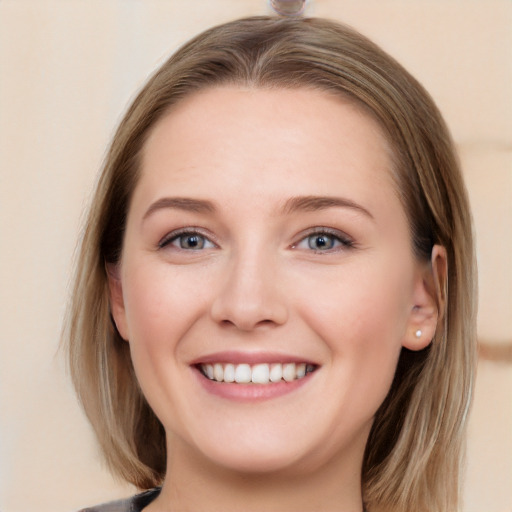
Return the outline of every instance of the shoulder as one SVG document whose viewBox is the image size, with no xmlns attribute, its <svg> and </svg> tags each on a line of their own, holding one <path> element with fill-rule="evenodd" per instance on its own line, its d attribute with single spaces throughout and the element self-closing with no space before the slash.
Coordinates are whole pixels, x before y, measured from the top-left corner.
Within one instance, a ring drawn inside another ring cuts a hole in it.
<svg viewBox="0 0 512 512">
<path fill-rule="evenodd" d="M 156 498 L 160 492 L 160 488 L 156 488 L 136 495 L 130 498 L 118 500 L 103 504 L 83 509 L 78 512 L 140 512 Z"/>
</svg>

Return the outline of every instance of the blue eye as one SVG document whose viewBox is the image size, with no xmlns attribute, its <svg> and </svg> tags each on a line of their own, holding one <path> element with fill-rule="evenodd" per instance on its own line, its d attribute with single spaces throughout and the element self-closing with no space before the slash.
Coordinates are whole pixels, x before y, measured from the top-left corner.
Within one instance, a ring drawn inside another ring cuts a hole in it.
<svg viewBox="0 0 512 512">
<path fill-rule="evenodd" d="M 159 247 L 163 248 L 170 245 L 179 249 L 185 250 L 198 251 L 204 249 L 216 247 L 207 237 L 206 237 L 197 232 L 191 231 L 189 232 L 183 232 L 171 234 L 159 243 Z"/>
<path fill-rule="evenodd" d="M 303 249 L 309 249 L 318 252 L 325 252 L 334 251 L 340 248 L 349 248 L 353 246 L 352 240 L 340 233 L 332 233 L 325 230 L 319 230 L 305 237 L 296 244 L 295 243 L 294 248 Z"/>
<path fill-rule="evenodd" d="M 334 236 L 326 234 L 317 234 L 311 235 L 307 238 L 309 248 L 315 250 L 320 250 L 320 251 L 332 249 L 335 245 L 337 240 Z"/>
<path fill-rule="evenodd" d="M 182 249 L 199 250 L 204 248 L 206 241 L 204 237 L 200 235 L 196 234 L 184 234 L 179 236 L 174 240 L 170 243 L 176 242 L 177 245 Z"/>
</svg>

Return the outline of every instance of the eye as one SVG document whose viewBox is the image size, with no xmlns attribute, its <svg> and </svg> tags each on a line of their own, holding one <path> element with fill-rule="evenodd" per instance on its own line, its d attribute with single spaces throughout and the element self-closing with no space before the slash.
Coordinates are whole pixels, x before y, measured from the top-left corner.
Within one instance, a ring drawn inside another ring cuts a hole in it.
<svg viewBox="0 0 512 512">
<path fill-rule="evenodd" d="M 163 248 L 167 246 L 172 246 L 182 250 L 198 251 L 205 249 L 214 248 L 215 244 L 208 239 L 207 237 L 196 231 L 182 231 L 177 233 L 175 232 L 169 234 L 159 243 L 159 247 Z"/>
<path fill-rule="evenodd" d="M 296 249 L 308 249 L 317 252 L 324 252 L 335 251 L 342 248 L 349 248 L 353 246 L 353 241 L 341 232 L 329 230 L 322 228 L 308 235 L 292 247 Z"/>
</svg>

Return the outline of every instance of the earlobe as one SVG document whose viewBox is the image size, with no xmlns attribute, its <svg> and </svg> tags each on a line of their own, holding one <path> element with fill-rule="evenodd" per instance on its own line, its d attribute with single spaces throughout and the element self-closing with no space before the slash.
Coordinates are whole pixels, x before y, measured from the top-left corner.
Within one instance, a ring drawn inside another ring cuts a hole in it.
<svg viewBox="0 0 512 512">
<path fill-rule="evenodd" d="M 439 245 L 434 245 L 432 252 L 431 261 L 419 274 L 414 291 L 414 305 L 411 312 L 407 329 L 402 345 L 411 350 L 421 350 L 429 345 L 435 335 L 437 327 L 444 316 L 446 304 L 447 290 L 447 256 L 446 249 Z"/>
<path fill-rule="evenodd" d="M 108 280 L 110 303 L 110 307 L 113 320 L 120 335 L 126 342 L 129 339 L 127 326 L 122 285 L 120 274 L 120 269 L 118 264 L 108 263 L 105 266 Z"/>
</svg>

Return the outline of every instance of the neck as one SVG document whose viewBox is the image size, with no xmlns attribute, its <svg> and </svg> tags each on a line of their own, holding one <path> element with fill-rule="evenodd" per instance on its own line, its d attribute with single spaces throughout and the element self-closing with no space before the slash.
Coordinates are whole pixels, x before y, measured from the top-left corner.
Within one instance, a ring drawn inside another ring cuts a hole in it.
<svg viewBox="0 0 512 512">
<path fill-rule="evenodd" d="M 361 495 L 361 456 L 355 460 L 351 457 L 336 458 L 331 462 L 312 471 L 304 470 L 285 470 L 268 473 L 254 473 L 234 471 L 219 466 L 192 451 L 185 445 L 175 440 L 172 444 L 172 456 L 169 454 L 166 478 L 160 495 L 146 510 L 150 512 L 190 512 L 207 511 L 238 512 L 242 509 L 246 512 L 316 512 L 320 511 L 337 512 L 363 512 Z"/>
</svg>

